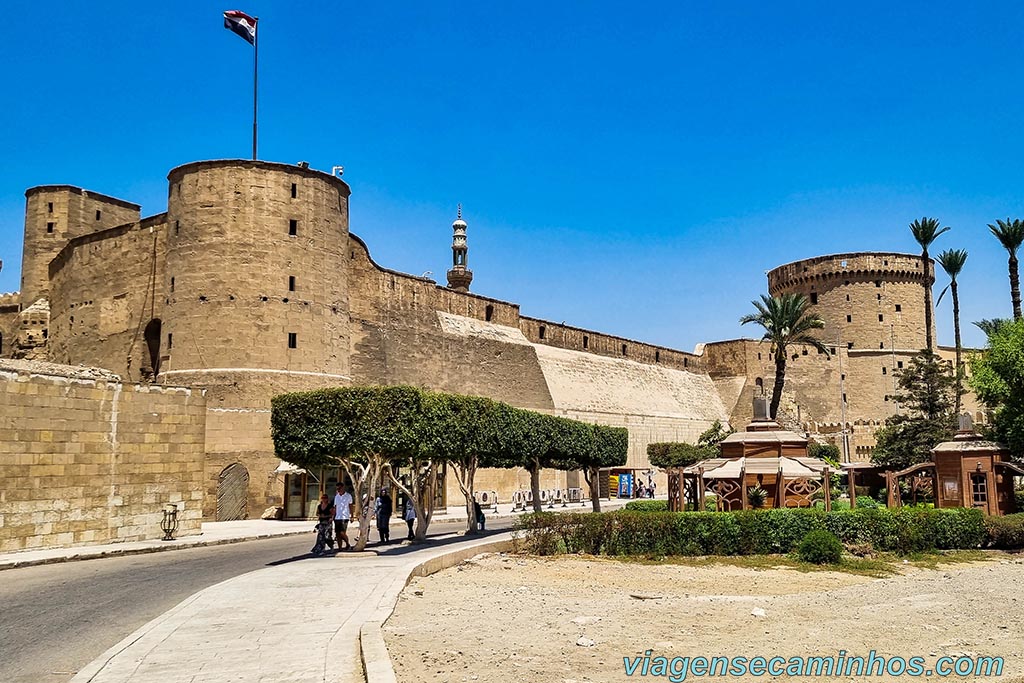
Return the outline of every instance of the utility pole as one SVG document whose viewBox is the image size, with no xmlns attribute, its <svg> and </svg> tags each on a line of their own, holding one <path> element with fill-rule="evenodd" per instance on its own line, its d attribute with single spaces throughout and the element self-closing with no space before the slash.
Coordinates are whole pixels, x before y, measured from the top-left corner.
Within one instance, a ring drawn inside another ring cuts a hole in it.
<svg viewBox="0 0 1024 683">
<path fill-rule="evenodd" d="M 891 341 L 892 363 L 891 371 L 893 387 L 893 400 L 895 408 L 895 412 L 898 416 L 900 410 L 898 401 L 896 400 L 897 388 L 897 375 L 896 377 L 897 361 L 895 343 L 894 324 L 890 324 L 891 334 Z"/>
<path fill-rule="evenodd" d="M 841 328 L 838 335 L 836 351 L 839 359 L 840 383 L 841 432 L 842 448 L 842 462 L 846 463 L 850 463 L 849 443 L 847 431 L 846 404 L 845 381 L 845 376 L 843 372 Z"/>
</svg>

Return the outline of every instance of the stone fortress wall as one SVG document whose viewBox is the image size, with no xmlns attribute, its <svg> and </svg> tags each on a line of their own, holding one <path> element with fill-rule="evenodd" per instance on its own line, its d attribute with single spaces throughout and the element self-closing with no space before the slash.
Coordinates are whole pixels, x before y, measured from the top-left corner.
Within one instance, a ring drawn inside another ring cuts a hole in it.
<svg viewBox="0 0 1024 683">
<path fill-rule="evenodd" d="M 747 339 L 707 344 L 690 353 L 520 315 L 519 305 L 441 286 L 432 280 L 382 268 L 348 225 L 349 186 L 337 177 L 298 166 L 238 159 L 188 163 L 169 172 L 168 212 L 140 220 L 136 205 L 64 185 L 29 189 L 24 260 L 26 289 L 50 307 L 32 316 L 49 361 L 103 367 L 129 380 L 191 387 L 205 392 L 204 516 L 216 518 L 219 479 L 228 468 L 241 465 L 248 472 L 248 515 L 281 502 L 283 487 L 269 434 L 270 397 L 281 392 L 353 384 L 404 384 L 493 398 L 526 408 L 630 429 L 629 467 L 647 468 L 646 445 L 653 441 L 694 440 L 717 419 L 741 427 L 750 417 L 750 396 L 762 386 L 770 391 L 775 367 L 767 346 Z M 839 347 L 835 355 L 801 351 L 790 362 L 784 409 L 816 433 L 840 430 L 839 376 L 846 375 L 849 414 L 859 452 L 871 444 L 870 429 L 859 430 L 858 420 L 879 424 L 890 412 L 891 375 L 880 370 L 924 345 L 917 318 L 922 294 L 919 257 L 895 254 L 851 254 L 800 261 L 771 271 L 770 291 L 804 291 L 813 297 Z M 503 499 L 529 482 L 523 471 L 485 470 L 479 474 L 478 489 L 499 491 Z M 581 483 L 576 473 L 546 472 L 541 486 L 561 488 Z M 18 325 L 24 327 L 29 307 L 24 296 L 12 295 L 8 307 L 20 306 Z M 455 483 L 449 479 L 449 502 L 462 499 Z M 18 344 L 5 346 L 1 354 L 19 353 Z M 885 347 L 895 337 L 900 348 Z"/>
<path fill-rule="evenodd" d="M 47 547 L 160 538 L 163 505 L 174 502 L 179 508 L 179 535 L 199 533 L 202 515 L 205 402 L 201 392 L 186 388 L 126 383 L 110 372 L 25 361 L 1 360 L 0 365 L 0 533 L 0 552 Z"/>
</svg>

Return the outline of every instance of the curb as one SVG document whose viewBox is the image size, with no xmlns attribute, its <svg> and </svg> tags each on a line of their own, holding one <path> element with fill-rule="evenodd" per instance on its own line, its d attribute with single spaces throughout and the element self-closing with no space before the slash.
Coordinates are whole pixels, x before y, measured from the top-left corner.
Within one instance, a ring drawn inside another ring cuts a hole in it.
<svg viewBox="0 0 1024 683">
<path fill-rule="evenodd" d="M 390 656 L 382 632 L 382 626 L 392 614 L 396 606 L 399 595 L 413 578 L 428 576 L 456 565 L 468 559 L 484 553 L 507 552 L 513 548 L 514 540 L 509 538 L 486 541 L 451 551 L 425 560 L 411 567 L 401 587 L 395 591 L 389 591 L 381 601 L 379 608 L 382 618 L 378 621 L 367 621 L 361 626 L 359 635 L 360 653 L 366 683 L 397 683 L 397 679 Z"/>
</svg>

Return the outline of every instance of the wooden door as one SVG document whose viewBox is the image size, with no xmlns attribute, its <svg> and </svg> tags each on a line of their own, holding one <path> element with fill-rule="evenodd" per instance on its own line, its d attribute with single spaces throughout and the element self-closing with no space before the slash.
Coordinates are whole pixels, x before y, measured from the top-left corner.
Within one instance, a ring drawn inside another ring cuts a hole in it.
<svg viewBox="0 0 1024 683">
<path fill-rule="evenodd" d="M 247 491 L 249 479 L 249 475 L 245 467 L 239 463 L 234 463 L 223 470 L 219 477 L 217 493 L 217 521 L 226 521 L 247 519 Z"/>
</svg>

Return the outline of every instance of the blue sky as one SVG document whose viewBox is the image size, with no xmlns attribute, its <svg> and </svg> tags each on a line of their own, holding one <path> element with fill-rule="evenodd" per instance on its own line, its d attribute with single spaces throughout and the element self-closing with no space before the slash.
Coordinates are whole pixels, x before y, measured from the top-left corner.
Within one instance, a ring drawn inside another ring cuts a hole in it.
<svg viewBox="0 0 1024 683">
<path fill-rule="evenodd" d="M 754 3 L 462 2 L 318 3 L 245 0 L 242 4 L 71 2 L 59 9 L 44 3 L 10 2 L 0 29 L 0 215 L 0 292 L 18 289 L 25 188 L 65 182 L 140 203 L 146 216 L 165 210 L 167 170 L 188 161 L 250 155 L 252 48 L 222 27 L 220 10 L 237 8 L 260 17 L 260 158 L 291 163 L 304 160 L 325 171 L 340 163 L 352 188 L 351 226 L 383 266 L 445 280 L 456 203 L 464 203 L 475 292 L 520 303 L 522 313 L 684 349 L 702 341 L 757 334 L 737 322 L 767 285 L 763 272 L 791 260 L 840 251 L 918 251 L 906 227 L 915 217 L 934 216 L 953 228 L 932 249 L 965 248 L 970 254 L 960 285 L 965 344 L 982 345 L 983 337 L 968 321 L 1010 315 L 1005 252 L 985 227 L 997 218 L 1024 216 L 1024 142 L 1020 3 Z M 939 343 L 952 344 L 952 316 L 947 296 L 938 311 Z"/>
</svg>

